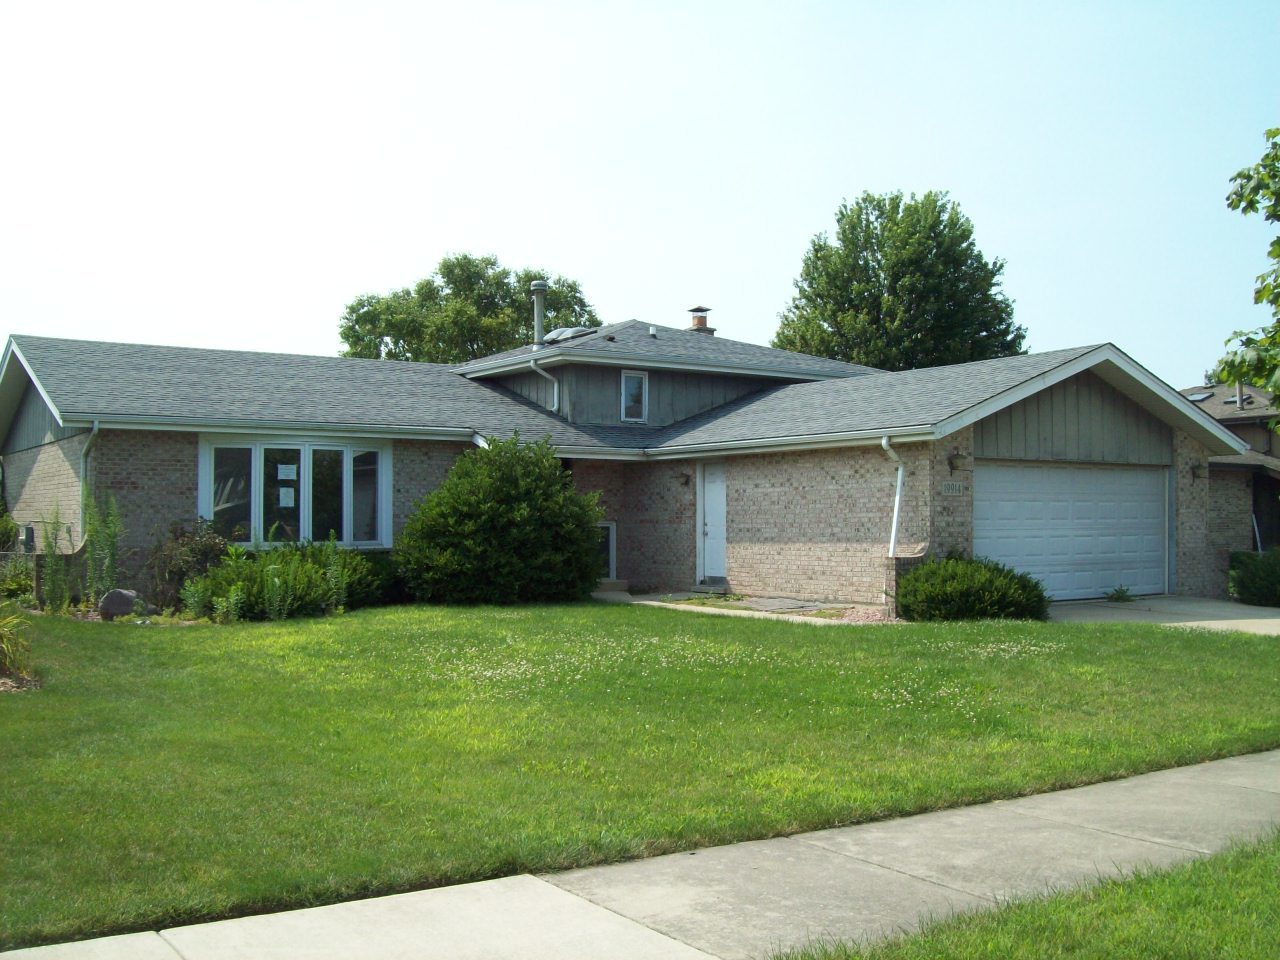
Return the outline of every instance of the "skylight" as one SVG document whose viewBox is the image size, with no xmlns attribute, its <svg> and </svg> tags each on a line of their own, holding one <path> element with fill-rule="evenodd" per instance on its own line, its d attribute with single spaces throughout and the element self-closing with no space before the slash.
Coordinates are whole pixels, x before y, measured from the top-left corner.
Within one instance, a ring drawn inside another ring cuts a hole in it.
<svg viewBox="0 0 1280 960">
<path fill-rule="evenodd" d="M 594 331 L 595 328 L 583 327 L 574 327 L 570 328 L 557 328 L 544 335 L 543 343 L 553 343 L 562 342 L 583 336 Z"/>
<path fill-rule="evenodd" d="M 1210 392 L 1199 392 L 1188 395 L 1188 399 L 1197 403 L 1202 402 L 1212 397 L 1214 393 Z M 1234 397 L 1233 399 L 1227 402 L 1234 402 Z"/>
</svg>

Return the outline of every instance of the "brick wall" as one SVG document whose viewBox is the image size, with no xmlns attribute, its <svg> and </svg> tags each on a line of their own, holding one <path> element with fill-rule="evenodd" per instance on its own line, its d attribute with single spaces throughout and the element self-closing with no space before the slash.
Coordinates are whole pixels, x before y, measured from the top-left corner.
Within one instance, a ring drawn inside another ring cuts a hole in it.
<svg viewBox="0 0 1280 960">
<path fill-rule="evenodd" d="M 696 579 L 696 489 L 694 463 L 687 461 L 621 462 L 578 460 L 571 464 L 576 487 L 582 491 L 598 491 L 606 519 L 617 523 L 617 576 L 628 581 L 630 589 L 636 593 L 686 591 Z"/>
<path fill-rule="evenodd" d="M 101 501 L 109 493 L 115 500 L 122 521 L 121 554 L 122 582 L 126 587 L 145 587 L 143 566 L 153 547 L 165 537 L 175 522 L 190 527 L 197 519 L 198 436 L 190 432 L 102 430 L 91 452 L 91 481 L 94 494 Z"/>
<path fill-rule="evenodd" d="M 75 547 L 81 542 L 80 517 L 81 500 L 80 485 L 81 454 L 88 437 L 85 433 L 4 456 L 4 497 L 9 510 L 20 529 L 30 525 L 36 527 L 36 548 L 40 551 L 42 521 L 57 511 L 63 526 L 71 525 Z M 61 536 L 64 552 L 72 549 L 64 529 Z"/>
<path fill-rule="evenodd" d="M 1172 468 L 1175 500 L 1175 568 L 1172 592 L 1183 595 L 1202 596 L 1224 596 L 1226 591 L 1225 574 L 1219 575 L 1210 544 L 1208 516 L 1212 484 L 1207 476 L 1194 476 L 1193 467 L 1207 467 L 1208 455 L 1204 446 L 1180 431 L 1175 431 Z"/>
<path fill-rule="evenodd" d="M 1225 585 L 1228 572 L 1230 554 L 1235 551 L 1251 551 L 1256 547 L 1253 524 L 1253 474 L 1247 470 L 1211 469 L 1209 479 L 1209 500 L 1207 521 L 1208 541 L 1213 565 L 1212 574 L 1216 583 Z"/>
<path fill-rule="evenodd" d="M 939 555 L 952 553 L 971 556 L 973 544 L 973 459 L 974 438 L 973 427 L 966 427 L 932 445 L 931 460 L 932 471 L 930 552 Z M 959 484 L 959 493 L 954 487 Z"/>
<path fill-rule="evenodd" d="M 574 478 L 575 487 L 581 492 L 597 492 L 605 515 L 604 519 L 619 522 L 626 506 L 626 482 L 625 469 L 640 465 L 613 461 L 587 460 L 572 460 L 569 466 Z M 623 558 L 619 549 L 618 564 L 618 575 L 622 578 Z M 620 539 L 623 532 L 620 527 L 618 534 Z"/>
<path fill-rule="evenodd" d="M 894 564 L 887 559 L 896 483 L 896 466 L 878 446 L 734 457 L 726 461 L 728 512 L 728 580 L 733 591 L 849 602 L 884 602 L 887 589 L 892 592 Z M 899 556 L 923 555 L 929 544 L 933 450 L 929 444 L 896 446 L 905 468 L 898 542 Z"/>
<path fill-rule="evenodd" d="M 696 466 L 691 460 L 624 463 L 625 503 L 618 525 L 619 576 L 630 581 L 633 588 L 645 592 L 685 591 L 696 582 Z"/>
<path fill-rule="evenodd" d="M 392 456 L 393 485 L 392 512 L 393 538 L 398 535 L 422 498 L 433 491 L 442 483 L 458 456 L 472 446 L 468 444 L 434 441 L 397 440 L 393 443 Z"/>
</svg>

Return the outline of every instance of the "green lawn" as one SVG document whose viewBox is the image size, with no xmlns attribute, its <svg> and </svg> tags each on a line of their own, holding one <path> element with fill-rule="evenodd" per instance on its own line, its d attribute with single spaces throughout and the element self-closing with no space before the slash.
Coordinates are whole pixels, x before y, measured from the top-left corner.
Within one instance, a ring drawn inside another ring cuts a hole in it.
<svg viewBox="0 0 1280 960">
<path fill-rule="evenodd" d="M 1267 841 L 1239 848 L 1165 872 L 1146 872 L 1127 880 L 1112 880 L 1079 892 L 1013 904 L 994 912 L 967 915 L 932 924 L 919 934 L 865 948 L 835 945 L 779 954 L 778 960 L 1056 960 L 1147 960 L 1158 957 L 1191 960 L 1275 960 L 1280 917 L 1280 836 Z"/>
<path fill-rule="evenodd" d="M 1007 624 L 821 627 L 632 607 L 585 605 L 534 609 L 389 608 L 320 621 L 228 627 L 111 625 L 39 618 L 31 629 L 44 689 L 0 697 L 0 946 L 17 946 L 647 854 L 871 819 L 1069 785 L 1280 745 L 1280 640 L 1126 625 Z"/>
</svg>

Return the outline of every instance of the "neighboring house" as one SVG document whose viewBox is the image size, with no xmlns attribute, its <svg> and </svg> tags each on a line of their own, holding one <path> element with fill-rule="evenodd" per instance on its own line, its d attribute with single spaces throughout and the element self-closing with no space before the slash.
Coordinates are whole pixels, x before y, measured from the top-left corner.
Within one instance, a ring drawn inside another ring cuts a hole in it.
<svg viewBox="0 0 1280 960">
<path fill-rule="evenodd" d="M 1211 457 L 1209 471 L 1211 504 L 1210 524 L 1211 548 L 1219 565 L 1225 570 L 1230 552 L 1271 548 L 1280 544 L 1280 457 L 1272 422 L 1280 413 L 1272 405 L 1272 394 L 1259 388 L 1222 385 L 1210 385 L 1183 389 L 1182 394 L 1248 444 L 1250 449 L 1244 452 Z"/>
<path fill-rule="evenodd" d="M 437 486 L 459 453 L 491 436 L 549 437 L 581 489 L 599 491 L 606 515 L 612 575 L 639 590 L 671 591 L 718 584 L 739 592 L 863 602 L 892 598 L 899 572 L 926 555 L 952 553 L 988 555 L 1040 576 L 1056 598 L 1093 597 L 1122 584 L 1135 593 L 1222 594 L 1225 584 L 1208 550 L 1209 457 L 1242 453 L 1245 443 L 1111 344 L 894 374 L 712 336 L 701 308 L 687 330 L 630 321 L 593 330 L 553 331 L 544 342 L 458 366 L 146 346 L 13 336 L 0 368 L 0 411 L 5 497 L 20 526 L 36 525 L 58 505 L 78 545 L 84 491 L 113 494 L 121 510 L 133 569 L 171 525 L 205 517 L 236 540 L 325 538 L 333 530 L 342 542 L 369 549 L 388 548 L 418 501 Z"/>
</svg>

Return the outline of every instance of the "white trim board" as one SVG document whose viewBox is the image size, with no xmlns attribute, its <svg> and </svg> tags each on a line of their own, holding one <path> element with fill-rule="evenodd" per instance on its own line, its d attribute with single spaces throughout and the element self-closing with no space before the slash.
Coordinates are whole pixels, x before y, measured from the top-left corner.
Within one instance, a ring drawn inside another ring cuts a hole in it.
<svg viewBox="0 0 1280 960">
<path fill-rule="evenodd" d="M 0 364 L 0 385 L 8 378 L 11 357 L 16 357 L 20 366 L 52 414 L 59 427 L 74 426 L 65 422 L 61 412 L 35 374 L 31 366 L 15 341 L 11 338 L 6 345 L 3 361 Z M 91 426 L 91 422 L 84 425 Z"/>
</svg>

